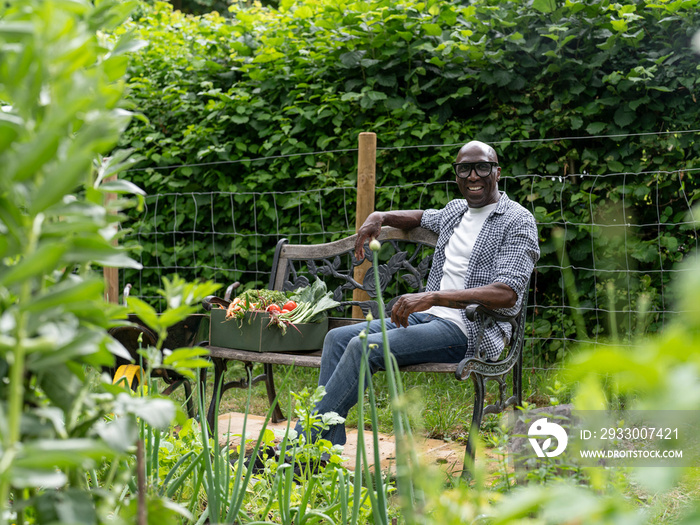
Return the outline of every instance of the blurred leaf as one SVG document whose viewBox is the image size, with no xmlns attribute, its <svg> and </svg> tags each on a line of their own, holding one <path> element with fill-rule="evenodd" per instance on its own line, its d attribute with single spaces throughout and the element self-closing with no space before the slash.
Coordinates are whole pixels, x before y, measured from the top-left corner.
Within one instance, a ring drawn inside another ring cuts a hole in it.
<svg viewBox="0 0 700 525">
<path fill-rule="evenodd" d="M 109 351 L 115 356 L 130 362 L 133 361 L 133 358 L 129 352 L 120 342 L 110 338 L 110 339 L 106 344 Z"/>
<path fill-rule="evenodd" d="M 29 359 L 28 366 L 31 370 L 38 371 L 46 370 L 69 361 L 77 361 L 81 358 L 99 352 L 100 344 L 104 336 L 98 333 L 85 331 L 81 333 L 67 344 L 58 348 L 53 352 L 36 355 Z"/>
<path fill-rule="evenodd" d="M 39 469 L 23 468 L 13 467 L 10 473 L 10 478 L 14 487 L 22 488 L 43 487 L 48 489 L 53 488 L 58 488 L 64 486 L 67 482 L 67 477 L 63 472 L 59 472 L 54 469 L 49 470 L 45 469 L 37 470 Z"/>
<path fill-rule="evenodd" d="M 0 111 L 0 152 L 5 150 L 18 136 L 24 123 L 20 117 Z"/>
<path fill-rule="evenodd" d="M 18 282 L 26 281 L 51 272 L 55 269 L 66 248 L 62 244 L 46 243 L 40 245 L 34 253 L 12 266 L 6 266 L 0 270 L 0 285 L 5 286 L 10 286 Z"/>
<path fill-rule="evenodd" d="M 52 167 L 47 172 L 43 178 L 43 182 L 34 195 L 30 210 L 33 215 L 42 212 L 62 199 L 64 194 L 74 192 L 82 179 L 86 180 L 91 163 L 91 156 L 89 152 L 83 151 L 71 156 L 70 160 L 62 162 Z M 28 175 L 33 175 L 41 165 L 48 161 L 50 152 L 39 152 L 42 156 L 33 157 L 41 160 L 32 165 L 28 165 L 24 167 Z"/>
<path fill-rule="evenodd" d="M 169 425 L 175 416 L 175 409 L 172 401 L 167 399 L 137 397 L 133 397 L 125 393 L 120 393 L 117 398 L 114 409 L 116 413 L 121 415 L 132 414 L 142 419 L 155 428 L 166 429 Z"/>
<path fill-rule="evenodd" d="M 31 22 L 9 21 L 0 21 L 0 35 L 7 37 L 13 37 L 19 35 L 31 35 L 34 31 L 34 26 Z"/>
<path fill-rule="evenodd" d="M 197 380 L 197 376 L 193 371 L 193 369 L 207 368 L 212 366 L 211 360 L 203 358 L 209 355 L 209 351 L 201 347 L 187 348 L 176 349 L 168 353 L 164 353 L 163 361 L 163 365 L 173 369 L 177 372 L 193 380 Z"/>
<path fill-rule="evenodd" d="M 127 56 L 110 56 L 108 59 L 104 60 L 103 65 L 104 71 L 109 81 L 117 81 L 125 75 L 129 61 Z"/>
<path fill-rule="evenodd" d="M 126 53 L 130 53 L 139 50 L 149 45 L 147 41 L 136 38 L 133 33 L 128 33 L 121 35 L 111 52 L 110 55 L 120 55 Z"/>
<path fill-rule="evenodd" d="M 35 440 L 24 443 L 21 450 L 13 464 L 18 468 L 29 469 L 46 469 L 83 467 L 87 464 L 94 465 L 96 460 L 114 457 L 114 452 L 103 442 L 92 439 L 57 439 L 53 440 Z"/>
<path fill-rule="evenodd" d="M 148 326 L 153 326 L 151 327 L 159 326 L 158 314 L 155 309 L 143 301 L 135 297 L 129 297 L 127 302 L 130 309 L 136 315 Z"/>
<path fill-rule="evenodd" d="M 597 135 L 601 133 L 607 126 L 605 123 L 601 122 L 595 122 L 590 124 L 586 127 L 586 131 L 591 135 Z"/>
<path fill-rule="evenodd" d="M 433 36 L 440 36 L 442 33 L 442 27 L 438 24 L 432 24 L 428 23 L 430 24 L 424 24 L 421 26 L 426 33 L 427 34 Z"/>
<path fill-rule="evenodd" d="M 183 362 L 204 356 L 208 356 L 210 352 L 206 349 L 201 347 L 185 347 L 173 350 L 166 356 L 164 357 L 163 364 L 168 365 L 175 365 L 179 362 Z M 207 360 L 208 366 L 211 365 Z"/>
<path fill-rule="evenodd" d="M 52 288 L 44 294 L 35 298 L 32 302 L 22 307 L 24 311 L 32 312 L 36 312 L 64 306 L 68 303 L 77 302 L 94 299 L 100 296 L 104 288 L 104 284 L 102 280 L 92 279 L 76 283 L 67 282 Z"/>
<path fill-rule="evenodd" d="M 553 12 L 556 6 L 555 0 L 533 0 L 532 5 L 533 8 L 542 13 L 549 13 Z"/>
<path fill-rule="evenodd" d="M 95 181 L 95 187 L 99 187 L 105 179 L 113 175 L 116 175 L 123 171 L 144 160 L 143 156 L 134 154 L 134 149 L 131 148 L 127 149 L 118 149 L 112 152 L 110 156 L 102 158 L 98 166 L 97 175 Z"/>
<path fill-rule="evenodd" d="M 38 383 L 44 393 L 53 404 L 62 409 L 65 413 L 69 412 L 77 395 L 80 391 L 83 385 L 76 375 L 65 364 L 58 366 L 54 366 L 50 373 L 44 373 L 39 376 Z"/>
<path fill-rule="evenodd" d="M 157 323 L 154 327 L 165 328 L 171 326 L 180 321 L 184 321 L 190 315 L 196 313 L 199 307 L 183 305 L 181 306 L 169 308 L 159 316 Z"/>
<path fill-rule="evenodd" d="M 605 362 L 605 373 L 615 377 L 617 386 L 621 392 L 652 389 L 659 385 L 662 377 L 662 372 L 649 354 L 641 355 L 622 348 L 607 348 L 598 350 L 581 353 L 573 357 L 571 363 L 572 369 L 566 372 L 573 382 L 593 373 L 601 373 L 600 362 Z"/>
<path fill-rule="evenodd" d="M 192 519 L 190 512 L 185 508 L 169 499 L 165 498 L 156 498 L 150 495 L 147 499 L 147 513 L 149 521 L 149 525 L 154 525 L 166 523 L 176 523 L 181 522 L 183 517 L 190 520 Z M 138 517 L 137 498 L 132 498 L 128 506 L 121 512 L 121 516 L 129 523 L 135 523 Z"/>
<path fill-rule="evenodd" d="M 121 25 L 136 8 L 138 4 L 136 0 L 126 0 L 122 1 L 110 0 L 103 0 L 97 3 L 96 8 L 91 12 L 89 21 L 92 28 L 114 29 Z"/>
<path fill-rule="evenodd" d="M 128 181 L 124 180 L 115 180 L 106 182 L 100 185 L 99 190 L 109 193 L 125 193 L 132 194 L 145 195 L 144 191 L 134 184 Z"/>
<path fill-rule="evenodd" d="M 73 262 L 95 262 L 105 266 L 121 268 L 141 269 L 141 264 L 132 259 L 128 254 L 125 249 L 116 247 L 112 245 L 100 236 L 88 238 L 84 236 L 82 237 L 73 239 L 68 248 L 65 258 Z"/>
<path fill-rule="evenodd" d="M 98 425 L 97 430 L 100 437 L 114 450 L 120 453 L 127 453 L 132 449 L 139 437 L 139 430 L 137 422 L 135 418 L 126 416 L 127 417 L 118 417 L 108 422 L 102 422 Z"/>
<path fill-rule="evenodd" d="M 80 525 L 94 525 L 98 523 L 96 510 L 92 495 L 88 492 L 75 488 L 69 488 L 64 491 L 54 491 L 50 490 L 43 493 L 38 496 L 35 501 L 35 506 L 37 514 L 37 521 L 40 523 L 60 523 Z"/>
</svg>

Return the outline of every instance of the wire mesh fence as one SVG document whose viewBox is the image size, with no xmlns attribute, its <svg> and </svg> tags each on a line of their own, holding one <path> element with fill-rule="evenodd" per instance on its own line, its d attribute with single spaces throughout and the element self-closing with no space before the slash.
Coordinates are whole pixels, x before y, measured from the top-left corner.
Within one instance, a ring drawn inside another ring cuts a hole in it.
<svg viewBox="0 0 700 525">
<path fill-rule="evenodd" d="M 615 344 L 631 345 L 638 334 L 658 331 L 676 314 L 673 289 L 679 275 L 687 270 L 684 260 L 697 255 L 698 233 L 691 191 L 698 169 L 680 169 L 674 172 L 649 171 L 636 173 L 572 174 L 565 176 L 535 174 L 501 175 L 500 188 L 534 214 L 539 227 L 542 253 L 533 279 L 528 310 L 528 337 L 525 365 L 531 367 L 553 367 L 578 344 L 610 345 Z M 124 223 L 124 243 L 141 246 L 137 256 L 144 268 L 121 273 L 121 285 L 132 284 L 132 293 L 161 307 L 157 292 L 163 277 L 176 273 L 188 279 L 214 280 L 223 287 L 237 280 L 249 287 L 267 287 L 276 243 L 283 238 L 297 244 L 314 244 L 331 241 L 354 233 L 356 187 L 338 186 L 307 190 L 229 192 L 221 191 L 166 193 L 147 196 L 143 213 L 131 223 Z M 376 187 L 376 210 L 437 208 L 460 195 L 454 180 L 443 180 Z M 576 293 L 566 287 L 566 275 L 573 277 Z M 584 330 L 576 329 L 575 316 L 583 318 Z M 556 247 L 555 232 L 563 239 L 561 250 Z"/>
</svg>

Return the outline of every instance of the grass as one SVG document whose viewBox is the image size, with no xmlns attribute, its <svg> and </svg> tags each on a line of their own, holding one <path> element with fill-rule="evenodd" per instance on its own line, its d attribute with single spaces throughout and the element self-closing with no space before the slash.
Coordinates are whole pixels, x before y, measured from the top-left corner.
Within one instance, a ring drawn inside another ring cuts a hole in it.
<svg viewBox="0 0 700 525">
<path fill-rule="evenodd" d="M 466 439 L 473 408 L 473 389 L 471 381 L 459 382 L 451 374 L 402 372 L 402 379 L 405 390 L 412 402 L 412 421 L 418 433 L 428 438 L 462 442 Z M 294 368 L 289 376 L 289 386 L 283 391 L 280 387 L 282 380 L 291 371 L 289 366 L 277 366 L 274 371 L 281 406 L 285 410 L 289 403 L 295 403 L 290 392 L 299 392 L 306 388 L 313 389 L 317 384 L 319 370 L 312 368 Z M 551 385 L 555 383 L 556 371 L 538 370 L 526 370 L 523 375 L 523 399 L 533 406 L 549 406 L 552 399 Z M 392 434 L 393 427 L 386 374 L 379 372 L 373 378 L 381 433 Z M 234 388 L 226 392 L 221 401 L 220 414 L 245 411 L 248 390 Z M 264 416 L 269 407 L 266 390 L 262 383 L 253 388 L 250 404 L 250 414 Z M 245 378 L 246 372 L 243 363 L 231 363 L 224 376 L 225 382 Z M 491 381 L 487 386 L 486 403 L 496 401 L 498 394 L 497 384 Z M 348 415 L 346 424 L 349 429 L 358 427 L 357 406 Z M 173 394 L 177 401 L 184 403 L 184 389 L 179 389 Z M 213 389 L 213 373 L 208 374 L 207 391 L 210 396 Z M 568 402 L 566 394 L 558 393 L 557 398 L 560 403 Z M 253 376 L 262 373 L 262 365 L 256 365 Z M 368 414 L 369 405 L 365 394 L 365 414 Z M 369 429 L 368 421 L 365 417 L 365 428 Z M 482 429 L 488 432 L 485 424 Z"/>
<path fill-rule="evenodd" d="M 661 525 L 680 522 L 684 516 L 696 503 L 700 497 L 700 467 L 688 469 L 679 482 L 673 489 L 664 492 L 654 493 L 643 487 L 636 478 L 641 474 L 632 473 L 627 479 L 626 496 L 636 503 L 639 507 L 645 510 L 648 516 L 648 524 Z M 655 470 L 653 469 L 642 469 L 642 476 L 646 474 L 645 470 Z"/>
</svg>

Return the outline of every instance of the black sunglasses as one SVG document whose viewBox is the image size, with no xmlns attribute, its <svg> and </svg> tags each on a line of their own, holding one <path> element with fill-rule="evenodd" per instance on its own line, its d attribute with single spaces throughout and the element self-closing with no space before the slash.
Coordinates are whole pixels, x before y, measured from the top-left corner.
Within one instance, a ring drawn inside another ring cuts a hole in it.
<svg viewBox="0 0 700 525">
<path fill-rule="evenodd" d="M 477 175 L 482 178 L 487 177 L 492 173 L 494 166 L 498 166 L 498 163 L 494 162 L 477 162 L 473 163 L 464 162 L 460 163 L 452 163 L 456 176 L 462 178 L 467 178 L 471 174 L 472 170 L 476 171 Z"/>
</svg>

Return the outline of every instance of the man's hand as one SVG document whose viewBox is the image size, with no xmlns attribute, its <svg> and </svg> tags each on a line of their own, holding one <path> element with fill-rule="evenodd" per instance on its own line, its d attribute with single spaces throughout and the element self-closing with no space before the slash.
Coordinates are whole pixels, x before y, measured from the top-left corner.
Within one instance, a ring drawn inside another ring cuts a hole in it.
<svg viewBox="0 0 700 525">
<path fill-rule="evenodd" d="M 420 293 L 415 293 L 402 295 L 393 306 L 391 314 L 391 320 L 396 326 L 408 327 L 408 318 L 411 313 L 424 311 L 435 305 L 435 296 L 434 292 L 422 292 Z"/>
<path fill-rule="evenodd" d="M 378 238 L 381 232 L 381 226 L 389 226 L 406 230 L 412 229 L 421 225 L 421 219 L 423 214 L 423 210 L 396 210 L 385 212 L 374 212 L 369 215 L 361 227 L 359 228 L 355 244 L 355 251 L 356 257 L 359 261 L 364 258 L 364 243 L 370 240 Z"/>
<path fill-rule="evenodd" d="M 364 251 L 364 245 L 366 241 L 375 239 L 380 235 L 383 222 L 383 214 L 379 212 L 372 212 L 367 218 L 358 231 L 355 246 L 355 255 L 358 260 L 362 260 L 365 256 Z"/>
</svg>

